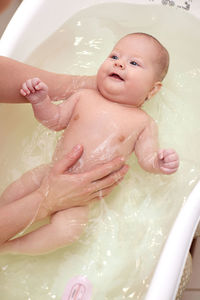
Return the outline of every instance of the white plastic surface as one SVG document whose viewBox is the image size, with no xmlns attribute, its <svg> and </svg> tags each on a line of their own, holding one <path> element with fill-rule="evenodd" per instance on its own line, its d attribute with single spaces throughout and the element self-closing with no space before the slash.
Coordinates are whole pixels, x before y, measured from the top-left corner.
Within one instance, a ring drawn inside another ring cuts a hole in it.
<svg viewBox="0 0 200 300">
<path fill-rule="evenodd" d="M 112 2 L 129 3 L 144 5 L 154 5 L 161 4 L 163 0 L 156 0 L 152 1 L 148 0 L 122 0 L 118 1 L 114 0 L 80 0 L 72 1 L 61 0 L 57 1 L 53 0 L 24 0 L 16 12 L 11 21 L 8 25 L 0 41 L 0 55 L 5 55 L 21 61 L 24 61 L 31 52 L 42 42 L 58 28 L 69 18 L 81 9 L 83 9 L 96 4 Z M 196 15 L 200 15 L 200 3 L 198 0 L 194 0 L 190 4 L 190 13 Z M 180 0 L 173 1 L 176 7 L 185 5 L 185 1 Z"/>
<path fill-rule="evenodd" d="M 71 16 L 81 9 L 97 4 L 107 2 L 116 2 L 116 0 L 77 0 L 72 2 L 64 0 L 54 1 L 56 0 L 24 0 L 9 24 L 0 42 L 0 55 L 8 56 L 18 60 L 24 61 L 30 53 L 65 21 Z M 159 261 L 151 284 L 145 300 L 174 300 L 188 252 L 196 227 L 199 221 L 200 211 L 200 181 L 194 189 L 185 204 L 182 208 L 176 220 L 168 238 Z M 154 5 L 162 2 L 158 0 L 153 1 L 143 0 L 121 0 L 120 2 L 129 3 Z M 191 13 L 200 16 L 200 4 L 198 0 L 193 0 L 191 9 Z"/>
<path fill-rule="evenodd" d="M 199 181 L 188 198 L 185 204 L 182 208 L 179 214 L 174 223 L 167 240 L 159 261 L 146 297 L 145 300 L 173 300 L 175 299 L 179 284 L 183 270 L 190 246 L 197 226 L 199 222 L 200 216 L 200 183 Z"/>
</svg>

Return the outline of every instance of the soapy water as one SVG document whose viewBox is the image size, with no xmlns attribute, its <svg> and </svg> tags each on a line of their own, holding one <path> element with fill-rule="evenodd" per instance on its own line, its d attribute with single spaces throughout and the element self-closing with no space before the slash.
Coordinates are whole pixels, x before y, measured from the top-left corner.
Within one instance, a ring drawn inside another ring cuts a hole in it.
<svg viewBox="0 0 200 300">
<path fill-rule="evenodd" d="M 0 255 L 0 293 L 2 299 L 36 300 L 61 299 L 66 284 L 73 276 L 86 275 L 93 287 L 93 299 L 100 300 L 144 299 L 149 284 L 165 240 L 181 206 L 200 177 L 200 155 L 199 94 L 200 66 L 199 59 L 200 41 L 198 31 L 199 21 L 181 11 L 154 6 L 150 7 L 120 4 L 105 4 L 81 12 L 70 20 L 32 54 L 27 62 L 48 70 L 76 74 L 95 74 L 99 66 L 108 54 L 117 40 L 126 33 L 142 31 L 153 35 L 165 45 L 170 54 L 170 68 L 162 90 L 155 98 L 145 104 L 144 109 L 158 122 L 160 147 L 175 148 L 180 156 L 180 167 L 178 172 L 170 176 L 150 174 L 140 168 L 133 154 L 129 161 L 131 168 L 125 179 L 108 197 L 92 207 L 87 228 L 79 240 L 70 246 L 50 254 L 36 257 L 17 255 Z M 30 107 L 26 105 L 15 106 L 9 105 L 1 105 L 1 115 L 4 129 L 9 127 L 9 137 L 4 134 L 3 139 L 2 160 L 0 174 L 2 180 L 1 189 L 27 170 L 51 160 L 59 134 L 50 131 L 35 121 Z M 170 14 L 170 23 L 166 22 Z"/>
</svg>

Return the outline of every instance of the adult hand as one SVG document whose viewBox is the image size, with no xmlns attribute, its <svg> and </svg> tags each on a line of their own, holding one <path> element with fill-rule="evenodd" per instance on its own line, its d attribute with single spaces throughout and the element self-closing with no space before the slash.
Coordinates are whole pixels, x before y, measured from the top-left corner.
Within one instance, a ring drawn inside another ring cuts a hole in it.
<svg viewBox="0 0 200 300">
<path fill-rule="evenodd" d="M 72 150 L 72 151 L 60 160 L 56 162 L 50 171 L 43 180 L 39 189 L 43 200 L 42 201 L 36 218 L 37 220 L 45 217 L 57 211 L 76 206 L 81 206 L 89 204 L 93 200 L 99 199 L 104 196 L 108 195 L 117 184 L 121 181 L 128 170 L 128 165 L 124 165 L 124 159 L 119 157 L 107 163 L 95 167 L 91 170 L 83 173 L 75 174 L 69 172 L 68 170 L 76 163 L 83 153 L 83 147 L 80 145 L 76 145 Z"/>
</svg>

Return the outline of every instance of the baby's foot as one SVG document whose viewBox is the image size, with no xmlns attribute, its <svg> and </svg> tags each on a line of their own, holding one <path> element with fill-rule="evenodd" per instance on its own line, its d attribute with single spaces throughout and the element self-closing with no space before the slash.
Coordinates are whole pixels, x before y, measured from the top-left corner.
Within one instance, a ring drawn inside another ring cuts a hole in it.
<svg viewBox="0 0 200 300">
<path fill-rule="evenodd" d="M 25 97 L 33 104 L 35 104 L 43 101 L 46 97 L 48 93 L 48 89 L 47 85 L 38 78 L 34 78 L 28 80 L 22 84 L 22 88 L 20 90 L 20 94 Z"/>
</svg>

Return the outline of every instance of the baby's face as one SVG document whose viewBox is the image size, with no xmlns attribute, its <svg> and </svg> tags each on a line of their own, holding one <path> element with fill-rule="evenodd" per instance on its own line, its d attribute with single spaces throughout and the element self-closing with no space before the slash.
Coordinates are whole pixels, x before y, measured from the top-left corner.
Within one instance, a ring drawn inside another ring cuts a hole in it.
<svg viewBox="0 0 200 300">
<path fill-rule="evenodd" d="M 160 82 L 156 81 L 156 54 L 158 50 L 151 40 L 143 36 L 131 35 L 123 38 L 117 43 L 109 56 L 100 67 L 97 76 L 97 85 L 100 92 L 108 100 L 132 106 L 139 107 L 143 104 L 146 99 L 151 97 L 161 86 Z"/>
</svg>

